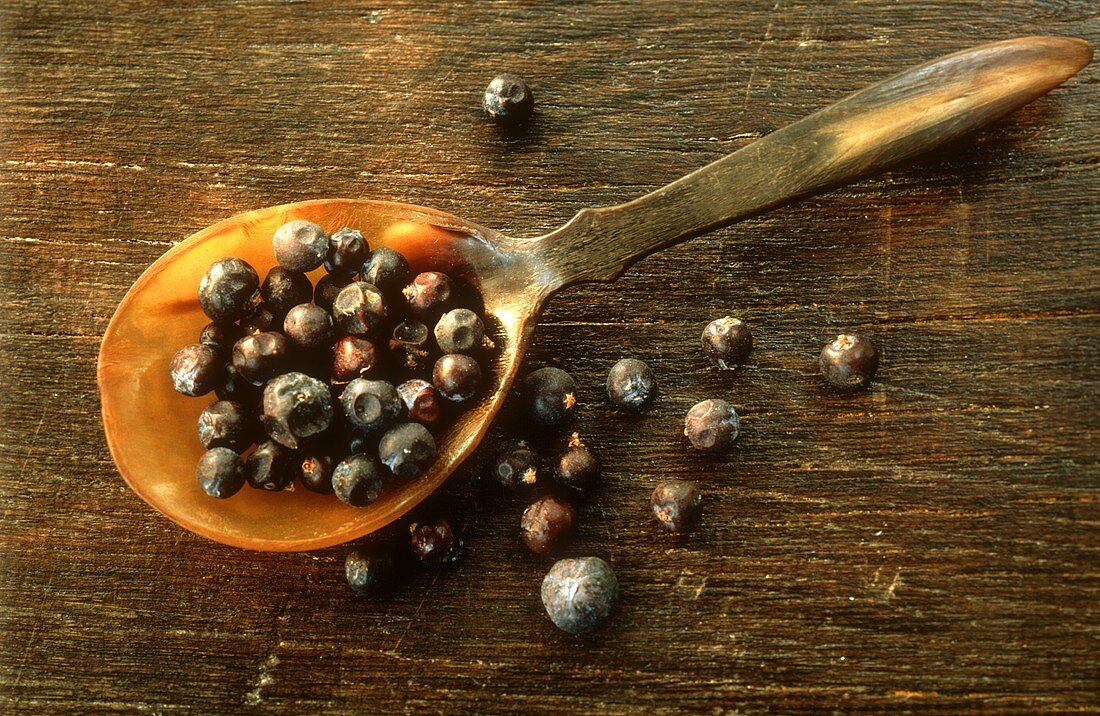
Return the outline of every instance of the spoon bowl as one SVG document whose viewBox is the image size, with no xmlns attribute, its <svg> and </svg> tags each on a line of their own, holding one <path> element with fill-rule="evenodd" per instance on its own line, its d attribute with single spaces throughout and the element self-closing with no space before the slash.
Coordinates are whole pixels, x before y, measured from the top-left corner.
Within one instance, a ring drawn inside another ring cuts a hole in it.
<svg viewBox="0 0 1100 716">
<path fill-rule="evenodd" d="M 1091 48 L 1083 39 L 1028 36 L 973 48 L 913 68 L 850 96 L 647 195 L 618 206 L 582 210 L 567 225 L 536 239 L 515 239 L 432 209 L 387 202 L 343 199 L 310 201 L 267 208 L 235 216 L 198 232 L 162 256 L 130 287 L 106 330 L 99 357 L 98 377 L 107 442 L 121 475 L 140 497 L 180 525 L 217 541 L 245 548 L 275 551 L 313 550 L 358 538 L 400 517 L 436 489 L 476 447 L 513 384 L 543 302 L 559 288 L 577 282 L 614 280 L 628 265 L 661 248 L 892 166 L 996 120 L 1058 86 L 1091 61 Z M 438 438 L 439 458 L 424 476 L 390 487 L 369 507 L 355 509 L 330 496 L 302 490 L 274 493 L 246 488 L 229 500 L 212 500 L 196 484 L 194 469 L 202 451 L 194 436 L 197 417 L 207 401 L 187 399 L 173 391 L 166 368 L 175 351 L 194 340 L 208 320 L 197 303 L 197 283 L 213 261 L 230 255 L 245 259 L 263 276 L 275 263 L 271 239 L 277 227 L 296 218 L 314 221 L 330 232 L 345 226 L 360 229 L 373 246 L 386 245 L 403 253 L 416 270 L 436 269 L 462 277 L 480 291 L 497 348 L 481 398 Z"/>
</svg>

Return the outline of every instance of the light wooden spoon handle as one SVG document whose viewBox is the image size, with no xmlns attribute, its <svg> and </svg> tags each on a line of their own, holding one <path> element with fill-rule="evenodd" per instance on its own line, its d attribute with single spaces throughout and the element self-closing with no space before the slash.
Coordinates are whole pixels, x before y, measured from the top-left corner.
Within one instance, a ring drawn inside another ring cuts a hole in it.
<svg viewBox="0 0 1100 716">
<path fill-rule="evenodd" d="M 985 45 L 952 54 L 904 72 L 854 94 L 651 193 L 619 206 L 581 210 L 567 225 L 539 239 L 532 247 L 547 295 L 564 285 L 583 281 L 614 280 L 629 264 L 652 252 L 799 198 L 885 169 L 992 122 L 1050 91 L 1086 66 L 1093 56 L 1091 46 L 1082 39 L 1040 36 L 1019 38 Z"/>
</svg>

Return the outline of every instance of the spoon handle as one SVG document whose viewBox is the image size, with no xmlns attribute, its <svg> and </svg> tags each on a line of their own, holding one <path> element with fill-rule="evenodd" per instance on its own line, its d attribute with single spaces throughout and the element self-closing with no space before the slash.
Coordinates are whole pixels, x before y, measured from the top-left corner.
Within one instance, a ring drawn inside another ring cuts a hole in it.
<svg viewBox="0 0 1100 716">
<path fill-rule="evenodd" d="M 567 283 L 614 280 L 629 264 L 660 249 L 802 197 L 882 170 L 990 123 L 1043 95 L 1077 73 L 1092 59 L 1092 49 L 1086 41 L 1074 38 L 1033 36 L 997 42 L 955 53 L 906 71 L 856 93 L 653 192 L 618 206 L 583 209 L 567 224 L 531 244 L 548 295 Z"/>
</svg>

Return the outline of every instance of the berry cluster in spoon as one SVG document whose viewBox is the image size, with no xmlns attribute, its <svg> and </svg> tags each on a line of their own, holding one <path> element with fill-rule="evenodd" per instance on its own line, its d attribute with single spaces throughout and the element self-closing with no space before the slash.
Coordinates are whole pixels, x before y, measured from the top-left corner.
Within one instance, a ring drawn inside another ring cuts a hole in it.
<svg viewBox="0 0 1100 716">
<path fill-rule="evenodd" d="M 414 274 L 404 255 L 386 247 L 372 248 L 358 230 L 344 227 L 329 235 L 319 224 L 298 220 L 282 225 L 272 237 L 276 264 L 261 283 L 253 266 L 233 256 L 215 261 L 198 284 L 199 305 L 212 321 L 201 331 L 198 342 L 181 348 L 170 362 L 169 373 L 176 391 L 195 398 L 214 392 L 218 400 L 206 408 L 198 419 L 198 436 L 206 451 L 195 470 L 199 487 L 214 498 L 229 498 L 247 484 L 270 492 L 292 488 L 296 481 L 312 491 L 334 495 L 352 506 L 367 506 L 376 500 L 389 481 L 414 478 L 426 472 L 437 457 L 436 437 L 448 421 L 480 395 L 484 365 L 494 347 L 479 311 L 481 301 L 473 289 L 436 270 Z M 327 272 L 314 286 L 307 273 L 323 266 Z"/>
</svg>

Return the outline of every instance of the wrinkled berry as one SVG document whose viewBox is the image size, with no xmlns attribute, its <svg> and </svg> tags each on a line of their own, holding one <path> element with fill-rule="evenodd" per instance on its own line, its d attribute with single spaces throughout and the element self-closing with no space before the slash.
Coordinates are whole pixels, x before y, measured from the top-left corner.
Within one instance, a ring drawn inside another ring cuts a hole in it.
<svg viewBox="0 0 1100 716">
<path fill-rule="evenodd" d="M 258 274 L 248 263 L 238 258 L 224 258 L 212 264 L 201 280 L 199 286 L 199 303 L 204 313 L 214 321 L 232 321 L 244 317 L 250 309 L 250 300 L 259 287 Z"/>
<path fill-rule="evenodd" d="M 361 280 L 376 286 L 382 293 L 387 300 L 398 300 L 401 296 L 402 291 L 409 282 L 411 271 L 409 264 L 402 254 L 392 249 L 385 247 L 380 247 L 372 251 L 363 265 L 360 274 Z"/>
<path fill-rule="evenodd" d="M 727 450 L 732 446 L 739 433 L 740 420 L 732 405 L 721 399 L 708 399 L 698 403 L 690 409 L 686 416 L 684 434 L 695 449 L 706 452 L 719 452 Z"/>
<path fill-rule="evenodd" d="M 299 348 L 308 352 L 323 350 L 331 344 L 334 336 L 333 323 L 330 314 L 322 308 L 311 303 L 303 303 L 290 309 L 283 322 L 283 332 L 290 341 Z"/>
<path fill-rule="evenodd" d="M 333 347 L 332 379 L 334 383 L 344 383 L 369 373 L 378 366 L 379 356 L 375 344 L 368 340 L 353 336 L 345 336 L 337 341 Z"/>
<path fill-rule="evenodd" d="M 488 85 L 483 96 L 483 110 L 495 121 L 506 126 L 517 126 L 528 120 L 534 109 L 534 95 L 523 79 L 513 74 L 505 73 L 495 77 Z"/>
<path fill-rule="evenodd" d="M 296 475 L 297 463 L 294 452 L 275 441 L 270 440 L 258 445 L 245 462 L 245 471 L 248 483 L 254 488 L 270 491 L 280 491 L 291 485 Z"/>
<path fill-rule="evenodd" d="M 343 228 L 331 234 L 328 253 L 324 266 L 329 273 L 333 273 L 351 276 L 360 271 L 370 252 L 367 241 L 359 231 L 351 228 Z"/>
<path fill-rule="evenodd" d="M 367 335 L 386 318 L 387 312 L 382 295 L 376 287 L 364 282 L 354 282 L 342 288 L 334 301 L 332 311 L 334 323 L 346 334 Z"/>
<path fill-rule="evenodd" d="M 412 320 L 401 321 L 394 329 L 393 336 L 389 344 L 390 349 L 399 368 L 404 372 L 422 373 L 428 371 L 432 365 L 428 326 L 418 321 Z"/>
<path fill-rule="evenodd" d="M 393 385 L 387 382 L 357 378 L 348 383 L 341 395 L 340 402 L 348 424 L 363 432 L 385 429 L 401 416 L 404 405 L 401 398 Z"/>
<path fill-rule="evenodd" d="M 375 596 L 385 591 L 389 586 L 393 577 L 394 567 L 392 558 L 388 552 L 378 549 L 355 549 L 348 554 L 345 560 L 345 574 L 349 585 L 357 595 L 367 597 Z"/>
<path fill-rule="evenodd" d="M 320 452 L 311 452 L 304 455 L 299 462 L 300 476 L 303 486 L 312 491 L 322 494 L 332 494 L 334 490 L 331 478 L 335 462 L 333 456 Z"/>
<path fill-rule="evenodd" d="M 861 388 L 867 386 L 876 373 L 879 362 L 879 354 L 871 339 L 865 336 L 856 334 L 841 334 L 823 348 L 819 358 L 819 366 L 822 376 L 832 385 L 843 388 Z"/>
<path fill-rule="evenodd" d="M 576 402 L 574 381 L 565 371 L 551 366 L 531 372 L 525 379 L 521 388 L 521 392 L 527 413 L 532 420 L 540 425 L 551 426 L 560 424 L 573 412 Z"/>
<path fill-rule="evenodd" d="M 657 383 L 654 373 L 645 362 L 635 359 L 622 359 L 613 366 L 606 381 L 606 389 L 610 402 L 617 407 L 632 412 L 640 412 L 649 408 L 657 394 Z"/>
<path fill-rule="evenodd" d="M 383 485 L 382 472 L 376 461 L 367 455 L 355 454 L 340 462 L 332 472 L 332 483 L 335 494 L 342 501 L 352 506 L 363 507 L 373 503 L 381 493 Z"/>
<path fill-rule="evenodd" d="M 552 495 L 545 495 L 534 500 L 525 510 L 521 519 L 521 536 L 527 547 L 537 554 L 546 555 L 558 550 L 571 536 L 575 520 L 575 510 L 570 504 Z"/>
<path fill-rule="evenodd" d="M 318 280 L 314 289 L 313 299 L 315 304 L 327 311 L 331 311 L 335 300 L 340 291 L 352 282 L 353 278 L 335 274 L 327 274 Z"/>
<path fill-rule="evenodd" d="M 409 478 L 421 475 L 429 468 L 436 458 L 436 444 L 431 434 L 424 426 L 417 423 L 404 423 L 389 430 L 380 440 L 378 451 L 382 461 L 394 475 L 400 478 Z"/>
<path fill-rule="evenodd" d="M 259 386 L 255 385 L 241 376 L 231 362 L 226 365 L 223 377 L 215 386 L 214 391 L 218 399 L 238 402 L 248 410 L 254 409 L 258 413 L 261 407 L 262 391 Z"/>
<path fill-rule="evenodd" d="M 555 468 L 554 477 L 556 482 L 561 486 L 577 493 L 586 493 L 594 486 L 600 475 L 601 467 L 598 458 L 580 440 L 575 432 L 569 446 L 560 457 Z"/>
<path fill-rule="evenodd" d="M 329 238 L 322 227 L 317 224 L 303 220 L 295 220 L 280 226 L 276 231 L 273 238 L 273 246 L 276 260 L 279 265 L 289 270 L 305 273 L 321 266 L 327 256 L 329 247 Z"/>
<path fill-rule="evenodd" d="M 662 527 L 671 532 L 683 532 L 691 529 L 697 523 L 701 510 L 702 496 L 693 483 L 682 481 L 668 481 L 657 486 L 651 497 L 651 509 L 654 516 Z"/>
<path fill-rule="evenodd" d="M 457 354 L 449 354 L 442 357 L 437 361 L 433 370 L 433 384 L 440 395 L 447 400 L 454 402 L 463 402 L 476 395 L 481 385 L 482 375 L 480 367 L 476 361 L 468 356 Z"/>
<path fill-rule="evenodd" d="M 461 540 L 455 533 L 447 519 L 440 519 L 433 522 L 421 523 L 411 523 L 410 528 L 410 541 L 413 552 L 417 559 L 424 565 L 431 568 L 438 568 L 454 562 L 460 557 L 463 545 Z"/>
<path fill-rule="evenodd" d="M 286 371 L 290 360 L 290 343 L 282 334 L 274 332 L 261 332 L 241 339 L 233 346 L 232 357 L 233 366 L 240 375 L 254 384 L 259 385 Z"/>
<path fill-rule="evenodd" d="M 329 387 L 323 382 L 300 372 L 293 372 L 278 376 L 267 383 L 263 396 L 263 424 L 266 431 L 274 440 L 290 448 L 297 448 L 301 439 L 321 433 L 327 429 L 333 420 L 333 408 Z"/>
<path fill-rule="evenodd" d="M 493 479 L 505 488 L 511 489 L 532 487 L 537 484 L 539 477 L 538 465 L 539 457 L 527 442 L 520 440 L 508 445 L 497 454 L 490 463 L 489 473 Z"/>
<path fill-rule="evenodd" d="M 418 316 L 432 317 L 442 312 L 451 298 L 453 290 L 452 282 L 445 274 L 430 271 L 418 274 L 402 292 L 411 312 Z"/>
<path fill-rule="evenodd" d="M 701 338 L 702 349 L 705 355 L 715 363 L 721 370 L 731 370 L 745 363 L 753 347 L 753 338 L 749 327 L 739 319 L 730 317 L 713 320 L 703 331 Z"/>
<path fill-rule="evenodd" d="M 196 476 L 201 489 L 213 498 L 223 499 L 230 497 L 238 492 L 243 487 L 245 480 L 244 466 L 238 453 L 226 447 L 215 447 L 203 454 L 198 463 L 196 470 Z"/>
<path fill-rule="evenodd" d="M 596 556 L 578 559 L 563 559 L 554 564 L 543 580 L 541 594 L 544 607 L 548 615 L 555 625 L 564 631 L 575 634 L 591 632 L 603 624 L 616 606 L 619 596 L 618 582 L 612 569 L 608 563 Z"/>
<path fill-rule="evenodd" d="M 252 422 L 240 403 L 229 401 L 217 401 L 204 409 L 197 420 L 198 436 L 204 448 L 227 447 L 239 453 L 250 444 L 253 436 Z"/>
<path fill-rule="evenodd" d="M 469 353 L 481 347 L 485 336 L 484 322 L 474 312 L 464 308 L 460 308 L 449 311 L 442 316 L 436 324 L 434 334 L 439 348 L 445 353 Z"/>
<path fill-rule="evenodd" d="M 244 331 L 234 323 L 224 322 L 212 322 L 206 325 L 202 330 L 199 337 L 199 342 L 214 349 L 220 357 L 228 358 L 235 342 L 244 336 Z"/>
<path fill-rule="evenodd" d="M 313 294 L 313 285 L 310 280 L 305 274 L 288 270 L 280 266 L 275 266 L 268 273 L 260 289 L 260 293 L 266 305 L 276 317 L 283 317 L 294 307 L 311 301 Z"/>
<path fill-rule="evenodd" d="M 169 364 L 169 372 L 175 390 L 187 396 L 196 397 L 204 395 L 214 389 L 224 374 L 224 365 L 214 348 L 200 343 L 186 346 L 176 353 Z"/>
<path fill-rule="evenodd" d="M 410 419 L 423 424 L 432 424 L 439 419 L 442 405 L 438 393 L 430 383 L 420 379 L 412 379 L 397 386 L 397 391 L 404 405 Z"/>
</svg>

